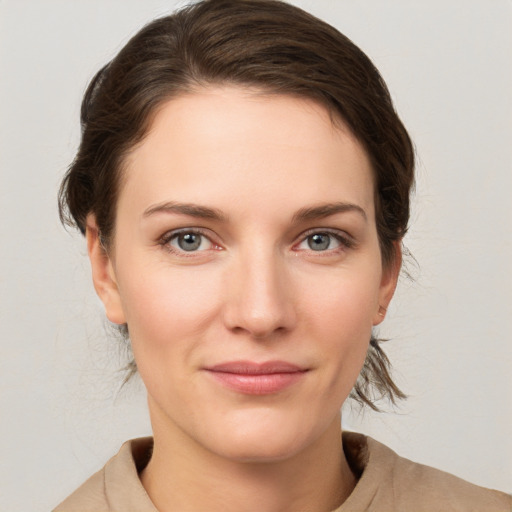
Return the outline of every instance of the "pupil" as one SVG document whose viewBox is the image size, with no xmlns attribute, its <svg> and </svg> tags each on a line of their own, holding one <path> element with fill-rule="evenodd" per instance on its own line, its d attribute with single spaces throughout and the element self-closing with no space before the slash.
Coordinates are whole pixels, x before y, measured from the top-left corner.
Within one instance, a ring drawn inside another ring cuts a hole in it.
<svg viewBox="0 0 512 512">
<path fill-rule="evenodd" d="M 308 237 L 308 244 L 311 249 L 317 251 L 324 250 L 328 248 L 330 244 L 330 240 L 329 235 L 325 234 L 316 234 Z"/>
<path fill-rule="evenodd" d="M 178 237 L 178 244 L 180 248 L 186 251 L 192 251 L 198 249 L 201 243 L 201 236 L 192 233 L 188 233 Z"/>
</svg>

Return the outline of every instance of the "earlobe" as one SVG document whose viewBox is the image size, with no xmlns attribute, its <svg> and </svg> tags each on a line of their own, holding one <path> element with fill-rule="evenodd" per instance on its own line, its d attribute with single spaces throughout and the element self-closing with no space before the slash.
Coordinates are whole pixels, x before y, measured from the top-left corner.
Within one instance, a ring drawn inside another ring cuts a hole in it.
<svg viewBox="0 0 512 512">
<path fill-rule="evenodd" d="M 392 261 L 383 269 L 379 293 L 379 302 L 373 320 L 373 325 L 375 326 L 381 323 L 384 319 L 386 315 L 388 307 L 395 292 L 401 267 L 402 259 L 401 241 L 397 241 L 395 244 L 394 256 Z"/>
<path fill-rule="evenodd" d="M 86 229 L 86 236 L 88 253 L 91 265 L 93 283 L 97 293 L 104 305 L 107 318 L 112 322 L 116 324 L 124 324 L 126 321 L 123 309 L 112 262 L 106 250 L 102 245 L 95 217 L 92 213 L 87 216 Z"/>
</svg>

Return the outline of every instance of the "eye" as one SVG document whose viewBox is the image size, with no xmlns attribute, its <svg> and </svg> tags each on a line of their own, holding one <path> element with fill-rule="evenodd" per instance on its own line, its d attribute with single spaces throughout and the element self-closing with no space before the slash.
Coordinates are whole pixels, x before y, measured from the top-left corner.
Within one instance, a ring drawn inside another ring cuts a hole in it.
<svg viewBox="0 0 512 512">
<path fill-rule="evenodd" d="M 177 252 L 196 252 L 205 251 L 216 247 L 210 239 L 199 231 L 188 230 L 172 233 L 163 239 L 163 243 L 171 250 Z"/>
<path fill-rule="evenodd" d="M 306 234 L 300 243 L 294 248 L 297 250 L 306 250 L 318 252 L 322 252 L 340 249 L 341 248 L 349 248 L 353 246 L 353 242 L 346 236 L 344 236 L 340 233 L 335 233 L 327 231 L 315 231 Z"/>
<path fill-rule="evenodd" d="M 309 248 L 315 251 L 323 251 L 332 248 L 333 242 L 333 235 L 326 233 L 317 233 L 307 237 L 306 240 Z M 334 243 L 339 245 L 339 241 L 335 240 Z"/>
</svg>

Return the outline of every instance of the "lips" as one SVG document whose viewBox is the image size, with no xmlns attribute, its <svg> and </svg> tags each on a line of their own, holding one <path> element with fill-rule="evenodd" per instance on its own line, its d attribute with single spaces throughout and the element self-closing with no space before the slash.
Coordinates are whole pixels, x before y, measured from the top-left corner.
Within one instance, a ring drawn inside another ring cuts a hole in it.
<svg viewBox="0 0 512 512">
<path fill-rule="evenodd" d="M 219 364 L 205 368 L 205 371 L 220 384 L 234 391 L 245 394 L 258 395 L 275 394 L 285 389 L 303 379 L 308 370 L 287 362 L 281 361 L 270 361 L 262 363 L 258 363 L 247 361 L 234 361 Z"/>
</svg>

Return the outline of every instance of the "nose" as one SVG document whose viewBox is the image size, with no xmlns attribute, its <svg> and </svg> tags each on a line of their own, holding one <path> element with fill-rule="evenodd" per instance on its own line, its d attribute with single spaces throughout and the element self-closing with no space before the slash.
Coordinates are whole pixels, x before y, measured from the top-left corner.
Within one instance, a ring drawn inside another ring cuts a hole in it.
<svg viewBox="0 0 512 512">
<path fill-rule="evenodd" d="M 279 256 L 262 250 L 243 257 L 238 258 L 230 270 L 230 274 L 227 280 L 224 320 L 227 328 L 234 332 L 245 333 L 254 338 L 261 339 L 269 338 L 276 334 L 290 331 L 294 328 L 297 318 L 293 296 L 293 291 L 285 263 Z"/>
</svg>

